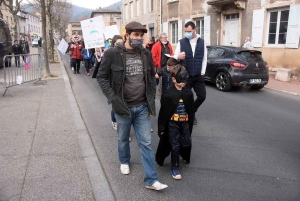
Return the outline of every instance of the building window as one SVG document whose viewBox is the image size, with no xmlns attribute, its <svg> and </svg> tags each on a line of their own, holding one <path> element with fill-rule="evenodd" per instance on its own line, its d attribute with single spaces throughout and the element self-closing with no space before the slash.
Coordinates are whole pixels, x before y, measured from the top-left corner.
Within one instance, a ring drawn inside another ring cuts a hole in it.
<svg viewBox="0 0 300 201">
<path fill-rule="evenodd" d="M 136 0 L 136 16 L 139 16 L 140 14 L 140 0 Z"/>
<path fill-rule="evenodd" d="M 268 22 L 269 26 L 268 35 L 268 44 L 285 44 L 286 42 L 286 38 L 288 26 L 289 10 L 288 9 L 284 10 L 270 11 L 268 14 Z"/>
<path fill-rule="evenodd" d="M 239 14 L 232 14 L 228 15 L 225 15 L 225 19 L 227 20 L 232 19 L 238 19 L 239 18 Z"/>
<path fill-rule="evenodd" d="M 144 12 L 142 13 L 147 14 L 147 0 L 143 0 L 143 10 Z"/>
<path fill-rule="evenodd" d="M 195 20 L 196 28 L 196 33 L 199 34 L 202 39 L 204 38 L 204 20 L 203 18 L 201 19 L 197 19 Z"/>
<path fill-rule="evenodd" d="M 171 23 L 172 37 L 172 44 L 176 44 L 178 41 L 178 22 L 173 22 Z"/>
<path fill-rule="evenodd" d="M 154 28 L 149 28 L 149 35 L 150 37 L 154 37 Z"/>
<path fill-rule="evenodd" d="M 130 2 L 130 18 L 131 20 L 134 16 L 134 11 L 133 2 Z"/>
<path fill-rule="evenodd" d="M 125 13 L 125 17 L 123 18 L 128 19 L 128 5 L 126 4 L 124 5 Z"/>
<path fill-rule="evenodd" d="M 153 12 L 154 10 L 154 0 L 150 0 L 150 12 Z"/>
</svg>

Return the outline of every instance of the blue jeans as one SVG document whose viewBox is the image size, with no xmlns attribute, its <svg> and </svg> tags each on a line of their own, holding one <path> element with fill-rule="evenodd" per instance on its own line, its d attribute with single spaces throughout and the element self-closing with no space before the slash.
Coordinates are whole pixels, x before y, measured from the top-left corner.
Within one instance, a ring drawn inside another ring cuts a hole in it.
<svg viewBox="0 0 300 201">
<path fill-rule="evenodd" d="M 112 122 L 116 122 L 115 114 L 113 108 L 111 111 L 111 120 Z"/>
<path fill-rule="evenodd" d="M 139 106 L 130 108 L 131 117 L 125 117 L 115 114 L 116 119 L 118 124 L 117 128 L 118 138 L 118 149 L 119 159 L 122 164 L 129 164 L 131 156 L 130 153 L 129 139 L 130 133 L 131 125 L 133 125 L 138 143 L 145 176 L 144 181 L 145 185 L 152 185 L 157 179 L 157 174 L 155 168 L 154 157 L 154 153 L 152 149 L 151 142 L 151 122 L 149 112 L 146 104 Z"/>
<path fill-rule="evenodd" d="M 20 56 L 15 56 L 15 63 L 16 67 L 19 67 L 20 65 Z"/>
</svg>

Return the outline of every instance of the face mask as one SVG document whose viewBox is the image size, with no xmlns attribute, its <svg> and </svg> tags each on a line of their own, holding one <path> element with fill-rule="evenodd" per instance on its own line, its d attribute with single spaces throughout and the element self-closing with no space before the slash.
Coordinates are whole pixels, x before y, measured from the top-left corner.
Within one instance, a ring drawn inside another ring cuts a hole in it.
<svg viewBox="0 0 300 201">
<path fill-rule="evenodd" d="M 137 49 L 141 48 L 144 41 L 143 39 L 131 39 L 129 36 L 129 42 L 131 47 L 135 49 Z"/>
<path fill-rule="evenodd" d="M 166 42 L 162 42 L 163 45 L 164 43 L 164 45 L 168 43 Z"/>
<path fill-rule="evenodd" d="M 184 34 L 186 38 L 191 39 L 193 35 L 192 32 L 185 32 L 185 34 Z"/>
</svg>

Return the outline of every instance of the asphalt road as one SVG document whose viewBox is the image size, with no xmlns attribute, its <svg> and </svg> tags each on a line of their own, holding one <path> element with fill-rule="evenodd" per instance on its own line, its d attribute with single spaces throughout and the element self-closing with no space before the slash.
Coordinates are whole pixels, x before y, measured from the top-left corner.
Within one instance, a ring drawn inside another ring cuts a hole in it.
<svg viewBox="0 0 300 201">
<path fill-rule="evenodd" d="M 207 98 L 196 114 L 198 125 L 194 127 L 192 138 L 193 147 L 190 165 L 180 164 L 183 180 L 177 181 L 172 178 L 170 172 L 170 156 L 166 159 L 164 167 L 156 166 L 160 181 L 169 185 L 166 190 L 159 192 L 153 191 L 145 188 L 143 182 L 143 175 L 140 157 L 134 132 L 132 130 L 131 155 L 131 173 L 125 176 L 120 173 L 117 152 L 117 133 L 111 126 L 110 113 L 111 108 L 101 90 L 96 80 L 85 74 L 85 69 L 81 67 L 81 74 L 74 75 L 69 66 L 69 56 L 65 55 L 62 59 L 67 70 L 76 99 L 102 165 L 117 200 L 124 201 L 160 200 L 185 201 L 217 201 L 221 200 L 236 201 L 273 201 L 277 200 L 288 201 L 300 201 L 300 97 L 266 89 L 259 91 L 253 91 L 244 88 L 225 93 L 219 91 L 212 85 L 207 85 Z M 152 119 L 153 130 L 153 149 L 156 150 L 158 144 L 157 127 L 157 116 Z M 158 96 L 156 100 L 156 108 L 158 113 L 160 105 Z"/>
</svg>

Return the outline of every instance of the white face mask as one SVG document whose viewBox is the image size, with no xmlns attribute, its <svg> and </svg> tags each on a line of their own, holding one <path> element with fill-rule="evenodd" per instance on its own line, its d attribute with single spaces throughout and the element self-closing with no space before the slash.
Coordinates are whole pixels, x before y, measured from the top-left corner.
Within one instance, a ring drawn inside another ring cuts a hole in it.
<svg viewBox="0 0 300 201">
<path fill-rule="evenodd" d="M 164 43 L 164 45 L 168 43 L 166 42 L 162 42 L 163 45 Z"/>
</svg>

